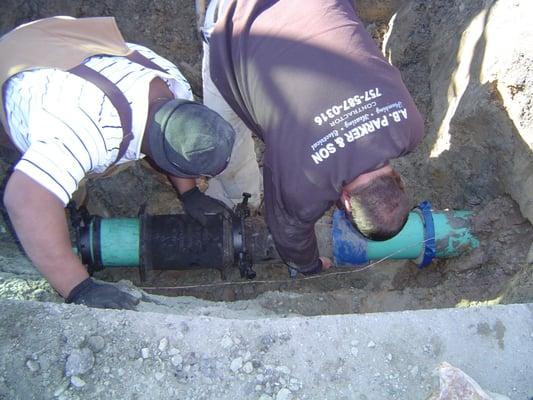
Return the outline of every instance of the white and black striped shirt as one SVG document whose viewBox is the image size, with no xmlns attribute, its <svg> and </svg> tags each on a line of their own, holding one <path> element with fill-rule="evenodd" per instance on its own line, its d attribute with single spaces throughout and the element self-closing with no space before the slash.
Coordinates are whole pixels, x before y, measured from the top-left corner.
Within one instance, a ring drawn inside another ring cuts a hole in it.
<svg viewBox="0 0 533 400">
<path fill-rule="evenodd" d="M 61 70 L 48 68 L 22 72 L 9 79 L 5 86 L 5 108 L 13 142 L 24 155 L 14 168 L 26 174 L 56 195 L 66 204 L 82 179 L 89 172 L 102 173 L 115 161 L 123 135 L 119 115 L 108 97 L 94 84 L 75 75 Z M 132 109 L 132 130 L 134 137 L 120 163 L 141 158 L 140 148 L 147 118 L 149 83 L 156 77 L 162 78 L 177 98 L 193 100 L 192 92 L 189 84 L 174 64 L 145 47 L 127 43 L 130 48 L 137 51 L 167 71 L 167 74 L 132 62 L 125 57 L 105 56 L 94 56 L 86 60 L 85 65 L 99 72 L 115 84 L 124 94 Z"/>
</svg>

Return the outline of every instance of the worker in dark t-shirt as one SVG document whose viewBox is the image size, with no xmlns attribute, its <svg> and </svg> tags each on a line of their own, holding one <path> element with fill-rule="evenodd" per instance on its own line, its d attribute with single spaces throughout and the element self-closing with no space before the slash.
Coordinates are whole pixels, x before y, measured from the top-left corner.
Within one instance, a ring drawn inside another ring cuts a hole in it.
<svg viewBox="0 0 533 400">
<path fill-rule="evenodd" d="M 204 56 L 204 101 L 231 123 L 241 137 L 236 140 L 230 164 L 224 173 L 213 180 L 212 196 L 231 204 L 244 189 L 256 195 L 260 181 L 255 158 L 250 156 L 250 130 L 264 141 L 263 178 L 266 219 L 280 255 L 288 265 L 305 274 L 315 274 L 331 266 L 331 260 L 319 256 L 314 227 L 315 222 L 336 202 L 344 207 L 358 230 L 372 240 L 385 240 L 397 234 L 404 225 L 411 207 L 400 177 L 390 166 L 389 161 L 405 155 L 416 147 L 423 135 L 423 121 L 396 68 L 388 63 L 364 28 L 349 0 L 213 0 L 206 13 Z M 247 150 L 238 148 L 241 141 Z"/>
</svg>

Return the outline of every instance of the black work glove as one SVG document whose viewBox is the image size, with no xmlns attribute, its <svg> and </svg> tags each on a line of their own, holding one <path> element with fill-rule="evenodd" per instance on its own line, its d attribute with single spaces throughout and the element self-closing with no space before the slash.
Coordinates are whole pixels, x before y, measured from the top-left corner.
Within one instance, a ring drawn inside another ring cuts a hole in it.
<svg viewBox="0 0 533 400">
<path fill-rule="evenodd" d="M 73 303 L 98 308 L 125 309 L 133 310 L 140 301 L 133 296 L 124 292 L 110 284 L 103 284 L 95 282 L 92 278 L 89 277 L 72 289 L 65 301 L 67 303 Z"/>
<path fill-rule="evenodd" d="M 196 187 L 186 192 L 181 195 L 181 199 L 186 213 L 195 220 L 204 226 L 207 224 L 207 218 L 205 214 L 212 214 L 228 212 L 231 214 L 232 212 L 224 203 L 208 196 L 203 193 Z"/>
</svg>

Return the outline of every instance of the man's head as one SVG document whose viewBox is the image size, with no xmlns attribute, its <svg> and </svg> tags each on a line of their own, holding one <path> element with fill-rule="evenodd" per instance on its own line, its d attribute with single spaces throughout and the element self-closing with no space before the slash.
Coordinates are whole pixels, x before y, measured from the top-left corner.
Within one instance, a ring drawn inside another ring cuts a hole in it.
<svg viewBox="0 0 533 400">
<path fill-rule="evenodd" d="M 343 204 L 353 223 L 362 235 L 372 240 L 386 240 L 396 235 L 403 227 L 407 219 L 410 208 L 410 203 L 399 174 L 394 171 L 391 166 L 387 165 L 376 170 L 361 175 L 345 185 L 341 196 Z"/>
<path fill-rule="evenodd" d="M 216 113 L 198 102 L 179 100 L 166 100 L 155 104 L 153 116 L 149 119 L 143 149 L 156 165 L 167 173 L 178 177 L 191 178 L 202 176 L 214 176 L 223 171 L 229 161 L 235 137 L 235 133 L 231 125 Z"/>
</svg>

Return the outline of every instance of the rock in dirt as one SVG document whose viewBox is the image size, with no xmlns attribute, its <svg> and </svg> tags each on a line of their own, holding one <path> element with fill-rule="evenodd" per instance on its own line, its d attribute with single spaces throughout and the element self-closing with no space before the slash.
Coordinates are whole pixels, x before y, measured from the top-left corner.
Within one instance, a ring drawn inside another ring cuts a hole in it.
<svg viewBox="0 0 533 400">
<path fill-rule="evenodd" d="M 72 376 L 70 381 L 73 386 L 77 388 L 80 388 L 86 385 L 86 383 L 84 380 L 77 376 Z"/>
<path fill-rule="evenodd" d="M 103 337 L 99 336 L 92 336 L 87 339 L 87 344 L 90 349 L 95 353 L 97 353 L 104 349 L 105 345 L 105 341 Z"/>
<path fill-rule="evenodd" d="M 453 400 L 457 399 L 464 400 L 511 400 L 506 396 L 488 392 L 482 389 L 478 383 L 468 375 L 460 369 L 453 366 L 446 362 L 442 362 L 438 368 L 438 372 L 440 383 L 440 389 L 439 393 L 432 396 L 429 400 Z"/>
<path fill-rule="evenodd" d="M 71 352 L 67 359 L 65 367 L 65 375 L 68 376 L 80 375 L 90 371 L 93 367 L 95 360 L 94 356 L 92 352 L 89 348 L 84 348 L 80 349 L 76 349 Z"/>
<path fill-rule="evenodd" d="M 232 361 L 230 365 L 230 367 L 231 371 L 236 372 L 241 368 L 243 364 L 243 360 L 242 357 L 238 357 Z"/>
<path fill-rule="evenodd" d="M 32 360 L 28 360 L 26 363 L 26 365 L 31 372 L 35 372 L 39 371 L 40 367 L 40 364 L 36 361 Z"/>
<path fill-rule="evenodd" d="M 276 398 L 276 400 L 291 400 L 292 398 L 292 393 L 289 389 L 285 388 L 283 388 L 277 393 Z"/>
</svg>

